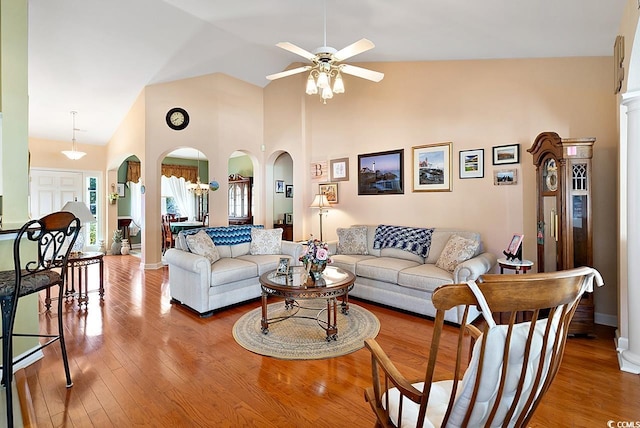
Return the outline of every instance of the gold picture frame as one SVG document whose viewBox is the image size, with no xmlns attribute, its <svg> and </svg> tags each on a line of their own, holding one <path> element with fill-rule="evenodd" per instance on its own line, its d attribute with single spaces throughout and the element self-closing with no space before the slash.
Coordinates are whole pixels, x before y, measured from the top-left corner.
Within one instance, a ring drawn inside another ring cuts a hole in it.
<svg viewBox="0 0 640 428">
<path fill-rule="evenodd" d="M 445 142 L 412 147 L 413 159 L 413 192 L 452 192 L 452 142 Z"/>
</svg>

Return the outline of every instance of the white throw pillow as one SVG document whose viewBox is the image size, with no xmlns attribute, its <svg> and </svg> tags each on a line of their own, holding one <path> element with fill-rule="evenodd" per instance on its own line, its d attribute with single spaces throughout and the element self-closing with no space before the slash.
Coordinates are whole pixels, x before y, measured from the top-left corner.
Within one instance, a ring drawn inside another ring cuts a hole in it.
<svg viewBox="0 0 640 428">
<path fill-rule="evenodd" d="M 283 229 L 279 228 L 273 229 L 269 229 L 251 228 L 251 236 L 250 255 L 269 255 L 280 254 L 282 253 L 281 248 L 282 235 Z"/>
<path fill-rule="evenodd" d="M 202 230 L 195 234 L 186 236 L 186 240 L 189 250 L 193 253 L 206 257 L 212 264 L 216 262 L 221 258 L 218 251 L 211 237 L 203 230 Z"/>
<path fill-rule="evenodd" d="M 453 273 L 457 265 L 473 257 L 479 246 L 479 242 L 475 240 L 465 238 L 458 235 L 452 235 L 449 239 L 438 259 L 435 266 Z"/>
<path fill-rule="evenodd" d="M 338 241 L 337 250 L 337 254 L 358 255 L 364 255 L 368 254 L 367 245 L 367 226 L 354 226 L 347 228 L 337 228 Z"/>
</svg>

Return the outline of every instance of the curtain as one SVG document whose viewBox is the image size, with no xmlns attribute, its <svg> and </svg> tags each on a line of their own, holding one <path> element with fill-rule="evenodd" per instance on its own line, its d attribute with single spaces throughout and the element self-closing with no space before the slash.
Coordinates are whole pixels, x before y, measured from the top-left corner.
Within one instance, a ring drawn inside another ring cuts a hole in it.
<svg viewBox="0 0 640 428">
<path fill-rule="evenodd" d="M 161 183 L 163 191 L 162 193 L 173 197 L 180 211 L 181 216 L 186 216 L 190 220 L 194 220 L 195 216 L 194 209 L 194 198 L 192 193 L 187 190 L 187 181 L 182 177 L 178 178 L 174 176 L 170 177 L 163 176 L 161 178 Z"/>
<path fill-rule="evenodd" d="M 185 181 L 189 181 L 195 183 L 197 179 L 198 173 L 198 166 L 179 165 L 175 165 L 163 164 L 161 168 L 161 175 L 168 177 L 173 177 L 184 178 Z"/>
<path fill-rule="evenodd" d="M 198 166 L 181 165 L 161 164 L 161 175 L 168 177 L 174 176 L 179 178 L 181 177 L 188 181 L 195 183 L 198 175 Z M 127 181 L 136 183 L 139 181 L 141 174 L 141 166 L 140 162 L 134 161 L 127 161 Z"/>
<path fill-rule="evenodd" d="M 139 180 L 141 176 L 141 166 L 140 162 L 132 161 L 128 161 L 127 164 L 127 177 L 126 182 L 138 183 Z"/>
<path fill-rule="evenodd" d="M 131 236 L 137 236 L 143 226 L 144 221 L 142 213 L 142 199 L 141 186 L 142 186 L 140 182 L 129 182 L 128 185 L 129 185 L 131 202 L 131 212 L 132 222 L 129 227 L 129 231 Z"/>
</svg>

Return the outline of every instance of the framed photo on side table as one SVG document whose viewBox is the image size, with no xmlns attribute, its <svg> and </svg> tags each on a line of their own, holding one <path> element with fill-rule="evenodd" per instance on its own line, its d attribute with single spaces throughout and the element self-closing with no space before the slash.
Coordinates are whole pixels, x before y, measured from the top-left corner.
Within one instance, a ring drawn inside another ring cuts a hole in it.
<svg viewBox="0 0 640 428">
<path fill-rule="evenodd" d="M 413 192 L 440 191 L 452 191 L 452 142 L 447 142 L 413 147 Z"/>
<path fill-rule="evenodd" d="M 513 144 L 511 145 L 495 146 L 492 148 L 493 154 L 493 165 L 510 164 L 516 164 L 520 162 L 519 160 L 520 144 Z"/>
<path fill-rule="evenodd" d="M 474 150 L 460 151 L 459 174 L 461 179 L 472 178 L 484 178 L 484 149 L 476 149 Z"/>
</svg>

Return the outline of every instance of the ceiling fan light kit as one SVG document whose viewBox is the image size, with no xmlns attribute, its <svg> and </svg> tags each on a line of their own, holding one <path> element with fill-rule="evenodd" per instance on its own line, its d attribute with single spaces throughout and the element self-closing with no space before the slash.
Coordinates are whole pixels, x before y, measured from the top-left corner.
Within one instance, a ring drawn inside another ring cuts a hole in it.
<svg viewBox="0 0 640 428">
<path fill-rule="evenodd" d="M 369 40 L 364 38 L 338 51 L 326 44 L 326 9 L 325 7 L 324 38 L 324 46 L 318 48 L 312 53 L 289 42 L 279 42 L 276 46 L 300 56 L 312 62 L 313 64 L 265 76 L 269 81 L 305 72 L 310 70 L 307 80 L 305 92 L 309 95 L 315 95 L 319 93 L 324 104 L 336 94 L 341 94 L 345 92 L 345 88 L 342 73 L 351 75 L 375 82 L 381 81 L 384 77 L 383 73 L 359 67 L 341 63 L 342 61 L 369 50 L 376 46 Z M 330 84 L 333 79 L 333 88 Z"/>
</svg>

